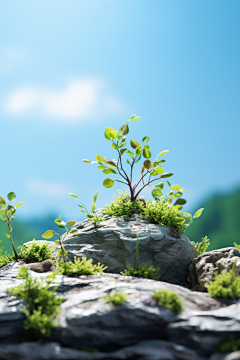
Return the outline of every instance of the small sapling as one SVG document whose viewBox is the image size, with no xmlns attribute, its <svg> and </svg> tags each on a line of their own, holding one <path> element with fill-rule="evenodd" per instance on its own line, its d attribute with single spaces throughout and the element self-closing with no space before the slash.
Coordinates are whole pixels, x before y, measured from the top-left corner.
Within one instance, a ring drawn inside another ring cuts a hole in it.
<svg viewBox="0 0 240 360">
<path fill-rule="evenodd" d="M 67 255 L 68 251 L 66 251 L 63 245 L 63 241 L 68 234 L 72 234 L 78 232 L 78 230 L 76 229 L 72 229 L 72 225 L 73 226 L 78 222 L 74 220 L 71 220 L 66 223 L 61 219 L 61 215 L 59 215 L 59 217 L 54 221 L 58 226 L 59 228 L 67 230 L 65 231 L 67 232 L 62 235 L 59 235 L 58 233 L 53 230 L 49 230 L 45 232 L 42 236 L 43 238 L 48 239 L 52 238 L 54 234 L 58 235 L 59 236 L 59 240 L 53 241 L 57 244 L 60 245 L 60 249 L 59 249 L 57 254 L 58 256 L 62 256 Z M 68 225 L 69 227 L 69 228 L 67 227 Z"/>
<path fill-rule="evenodd" d="M 5 236 L 9 239 L 10 239 L 13 249 L 16 260 L 18 260 L 18 256 L 12 237 L 12 231 L 11 222 L 15 217 L 15 213 L 17 208 L 25 203 L 23 202 L 19 203 L 14 206 L 13 206 L 9 203 L 13 202 L 16 198 L 16 194 L 14 192 L 10 192 L 7 196 L 9 202 L 7 205 L 4 198 L 0 196 L 0 209 L 1 207 L 0 214 L 0 219 L 4 222 L 5 222 L 9 229 L 9 234 L 5 233 Z"/>
</svg>

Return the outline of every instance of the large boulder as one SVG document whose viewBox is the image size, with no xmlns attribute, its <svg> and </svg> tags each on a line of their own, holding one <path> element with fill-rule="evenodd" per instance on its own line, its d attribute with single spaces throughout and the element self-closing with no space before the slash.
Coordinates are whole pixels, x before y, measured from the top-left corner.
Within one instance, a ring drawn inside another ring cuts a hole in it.
<svg viewBox="0 0 240 360">
<path fill-rule="evenodd" d="M 221 273 L 222 270 L 230 271 L 236 259 L 236 267 L 235 272 L 238 277 L 240 274 L 240 250 L 233 247 L 229 247 L 211 251 L 203 254 L 193 259 L 191 264 L 189 268 L 188 279 L 191 290 L 192 289 L 195 291 L 207 291 L 206 286 L 210 284 L 210 282 L 214 280 L 214 273 Z"/>
<path fill-rule="evenodd" d="M 137 234 L 139 234 L 139 250 L 140 264 L 150 262 L 155 268 L 159 268 L 160 272 L 160 279 L 173 284 L 185 284 L 187 281 L 188 268 L 193 258 L 197 256 L 196 249 L 185 235 L 165 226 L 151 224 L 149 221 L 141 220 L 139 215 L 135 214 L 128 218 L 118 218 L 105 216 L 106 220 L 102 222 L 95 228 L 92 222 L 88 220 L 83 221 L 76 226 L 78 232 L 66 237 L 64 241 L 64 246 L 68 253 L 68 259 L 73 260 L 75 256 L 80 257 L 84 256 L 88 259 L 92 258 L 94 263 L 100 262 L 108 267 L 107 271 L 113 273 L 121 273 L 126 269 L 127 263 L 134 267 L 136 264 L 136 242 Z"/>
</svg>

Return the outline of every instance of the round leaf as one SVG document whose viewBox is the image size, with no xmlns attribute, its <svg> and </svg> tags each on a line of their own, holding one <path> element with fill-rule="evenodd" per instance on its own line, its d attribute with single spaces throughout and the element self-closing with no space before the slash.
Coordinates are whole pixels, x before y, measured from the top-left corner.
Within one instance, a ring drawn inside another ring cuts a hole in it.
<svg viewBox="0 0 240 360">
<path fill-rule="evenodd" d="M 158 167 L 154 170 L 159 174 L 163 174 L 164 173 L 164 169 L 162 167 Z"/>
<path fill-rule="evenodd" d="M 185 190 L 176 184 L 174 184 L 173 186 L 172 184 L 172 189 L 179 191 L 185 191 Z"/>
<path fill-rule="evenodd" d="M 136 149 L 139 145 L 140 144 L 136 141 L 131 139 L 130 142 L 131 147 L 134 149 Z"/>
<path fill-rule="evenodd" d="M 3 197 L 0 196 L 0 205 L 1 207 L 5 207 L 6 203 Z"/>
<path fill-rule="evenodd" d="M 156 187 L 160 187 L 158 188 L 163 189 L 164 185 L 164 183 L 162 182 L 157 185 L 154 186 Z"/>
<path fill-rule="evenodd" d="M 147 143 L 149 141 L 149 137 L 147 136 L 145 136 L 142 140 L 143 143 Z"/>
<path fill-rule="evenodd" d="M 149 160 L 145 160 L 144 163 L 145 169 L 146 167 L 149 171 L 149 169 L 151 165 L 151 161 Z"/>
<path fill-rule="evenodd" d="M 112 145 L 113 148 L 116 149 L 116 150 L 120 148 L 120 146 L 119 146 L 113 142 Z M 124 146 L 124 145 L 123 144 L 123 146 Z"/>
<path fill-rule="evenodd" d="M 69 232 L 72 234 L 73 233 L 77 233 L 79 231 L 77 229 L 73 229 Z"/>
<path fill-rule="evenodd" d="M 69 222 L 68 220 L 67 225 L 72 226 L 76 224 L 78 222 L 74 220 L 75 221 L 72 220 L 70 221 Z"/>
<path fill-rule="evenodd" d="M 112 139 L 111 135 L 110 135 L 113 130 L 114 132 L 114 129 L 110 127 L 107 127 L 105 130 L 104 135 L 107 140 L 112 140 Z"/>
<path fill-rule="evenodd" d="M 128 149 L 126 148 L 120 150 L 121 155 L 125 154 L 123 153 Z"/>
<path fill-rule="evenodd" d="M 97 162 L 99 163 L 103 163 L 104 161 L 104 159 L 101 155 L 97 154 L 96 157 Z"/>
<path fill-rule="evenodd" d="M 14 201 L 16 198 L 16 196 L 14 192 L 10 192 L 7 196 L 8 200 L 10 201 Z"/>
<path fill-rule="evenodd" d="M 118 131 L 115 130 L 111 131 L 109 135 L 112 139 L 116 139 L 118 137 L 117 132 Z"/>
<path fill-rule="evenodd" d="M 126 153 L 132 157 L 134 157 L 134 155 L 129 149 Z"/>
<path fill-rule="evenodd" d="M 112 170 L 110 169 L 107 169 L 103 170 L 103 173 L 106 174 L 111 174 L 112 172 Z"/>
<path fill-rule="evenodd" d="M 164 150 L 166 151 L 162 151 L 158 156 L 161 156 L 169 152 L 169 150 Z"/>
<path fill-rule="evenodd" d="M 159 189 L 153 189 L 151 193 L 154 198 L 156 197 L 160 197 L 162 195 L 162 191 Z"/>
<path fill-rule="evenodd" d="M 122 135 L 127 135 L 129 131 L 129 128 L 127 124 L 125 124 L 121 126 L 119 130 L 119 133 Z"/>
<path fill-rule="evenodd" d="M 172 176 L 174 174 L 172 173 L 165 173 L 161 175 L 161 178 L 167 178 Z"/>
<path fill-rule="evenodd" d="M 143 152 L 143 156 L 148 159 L 151 158 L 151 152 L 146 148 L 144 148 Z"/>
<path fill-rule="evenodd" d="M 103 186 L 107 187 L 105 188 L 109 188 L 113 187 L 114 183 L 114 181 L 112 179 L 108 178 L 103 181 Z"/>
<path fill-rule="evenodd" d="M 204 209 L 205 208 L 200 208 L 198 211 L 197 210 L 193 216 L 193 218 L 197 218 L 201 216 L 202 212 Z"/>
<path fill-rule="evenodd" d="M 187 201 L 185 200 L 186 199 L 181 198 L 177 199 L 177 200 L 174 205 L 182 205 L 186 204 Z"/>
<path fill-rule="evenodd" d="M 57 243 L 55 244 L 60 245 L 60 241 L 58 240 L 54 241 L 54 243 Z"/>
<path fill-rule="evenodd" d="M 44 238 L 48 239 L 52 238 L 52 237 L 56 232 L 53 230 L 49 230 L 45 232 L 42 236 Z"/>
<path fill-rule="evenodd" d="M 182 192 L 179 191 L 174 194 L 173 199 L 176 198 L 178 198 L 182 196 Z"/>
<path fill-rule="evenodd" d="M 107 169 L 107 166 L 102 165 L 98 165 L 100 166 L 97 166 L 97 168 L 102 170 Z"/>
</svg>

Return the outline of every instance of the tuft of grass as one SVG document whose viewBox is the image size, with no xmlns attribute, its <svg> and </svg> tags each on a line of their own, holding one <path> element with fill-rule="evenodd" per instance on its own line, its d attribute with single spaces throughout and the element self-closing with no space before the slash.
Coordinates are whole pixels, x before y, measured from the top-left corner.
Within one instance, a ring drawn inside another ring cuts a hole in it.
<svg viewBox="0 0 240 360">
<path fill-rule="evenodd" d="M 35 238 L 32 243 L 33 244 L 25 245 L 24 246 L 17 248 L 21 250 L 18 256 L 20 260 L 22 260 L 27 263 L 37 262 L 41 262 L 45 260 L 50 259 L 54 260 L 56 258 L 52 255 L 53 251 L 51 244 L 46 242 L 47 243 L 39 243 L 35 242 Z"/>
<path fill-rule="evenodd" d="M 235 261 L 233 265 L 232 269 L 230 272 L 226 272 L 226 270 L 222 270 L 221 274 L 214 274 L 215 279 L 207 286 L 207 290 L 211 297 L 216 298 L 222 298 L 226 299 L 228 298 L 232 299 L 236 299 L 240 297 L 240 277 L 235 275 L 236 261 Z"/>
<path fill-rule="evenodd" d="M 135 202 L 131 201 L 130 196 L 126 190 L 126 194 L 123 193 L 123 191 L 119 190 L 119 195 L 117 198 L 114 194 L 115 201 L 113 201 L 104 208 L 103 207 L 102 213 L 111 216 L 126 218 L 131 217 L 132 214 L 142 212 L 144 208 L 141 202 L 139 201 Z"/>
<path fill-rule="evenodd" d="M 71 277 L 85 275 L 94 275 L 98 273 L 103 273 L 104 270 L 108 268 L 103 265 L 102 266 L 99 262 L 96 266 L 92 264 L 92 259 L 87 260 L 87 258 L 82 256 L 81 260 L 75 257 L 74 258 L 74 262 L 69 261 L 65 263 L 63 259 L 57 261 L 56 263 L 58 272 L 63 275 L 65 275 Z"/>
<path fill-rule="evenodd" d="M 116 291 L 115 293 L 111 294 L 109 294 L 103 297 L 108 303 L 115 306 L 120 305 L 124 305 L 126 303 L 126 299 L 128 296 L 128 294 L 126 294 L 119 292 Z"/>
<path fill-rule="evenodd" d="M 202 242 L 196 242 L 196 243 L 192 241 L 191 242 L 194 246 L 196 250 L 198 253 L 198 255 L 200 255 L 206 252 L 207 248 L 209 247 L 210 243 L 210 242 L 206 235 L 203 239 L 202 237 Z"/>
<path fill-rule="evenodd" d="M 159 269 L 155 269 L 151 264 L 150 262 L 148 263 L 141 264 L 138 266 L 134 267 L 130 265 L 127 265 L 127 269 L 123 270 L 125 271 L 120 273 L 123 275 L 126 276 L 131 276 L 135 277 L 151 279 L 155 280 L 159 280 L 160 276 L 159 271 Z"/>
<path fill-rule="evenodd" d="M 178 314 L 184 310 L 183 305 L 181 300 L 178 295 L 174 292 L 175 291 L 162 289 L 158 291 L 154 290 L 153 298 L 157 300 L 157 304 L 160 306 L 166 307 L 175 313 Z"/>
<path fill-rule="evenodd" d="M 55 272 L 43 280 L 33 279 L 30 274 L 28 267 L 21 266 L 19 270 L 19 277 L 25 280 L 25 282 L 21 284 L 16 288 L 10 288 L 7 290 L 10 294 L 18 297 L 26 301 L 26 309 L 22 309 L 26 316 L 23 327 L 24 329 L 24 341 L 36 341 L 40 343 L 51 340 L 51 331 L 53 328 L 58 326 L 58 324 L 54 322 L 55 317 L 60 313 L 60 304 L 64 301 L 64 297 L 60 297 L 56 296 L 56 287 L 50 291 L 49 289 L 50 285 L 54 280 L 56 276 Z"/>
<path fill-rule="evenodd" d="M 4 252 L 4 247 L 1 247 L 1 242 L 2 242 L 0 239 L 0 268 L 5 265 L 13 261 L 15 261 L 15 257 L 7 253 L 7 251 Z"/>
<path fill-rule="evenodd" d="M 222 342 L 216 347 L 215 352 L 227 353 L 236 351 L 240 349 L 240 339 L 237 339 L 233 336 L 229 336 L 231 337 L 227 340 Z"/>
</svg>

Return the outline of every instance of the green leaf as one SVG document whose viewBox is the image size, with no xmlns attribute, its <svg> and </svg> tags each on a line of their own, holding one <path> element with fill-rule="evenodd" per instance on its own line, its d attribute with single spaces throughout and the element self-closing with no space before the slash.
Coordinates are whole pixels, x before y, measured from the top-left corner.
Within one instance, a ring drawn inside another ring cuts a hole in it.
<svg viewBox="0 0 240 360">
<path fill-rule="evenodd" d="M 9 239 L 10 239 L 10 235 L 6 233 L 5 232 L 5 236 Z"/>
<path fill-rule="evenodd" d="M 182 192 L 178 191 L 180 192 L 176 192 L 173 197 L 173 199 L 176 198 L 178 198 L 182 196 Z"/>
<path fill-rule="evenodd" d="M 97 162 L 101 164 L 102 163 L 104 162 L 104 159 L 101 155 L 97 154 L 96 157 Z"/>
<path fill-rule="evenodd" d="M 57 252 L 57 256 L 62 256 L 63 254 L 61 250 L 59 249 Z"/>
<path fill-rule="evenodd" d="M 154 186 L 156 187 L 160 187 L 158 188 L 163 189 L 164 185 L 164 183 L 162 182 L 157 185 Z"/>
<path fill-rule="evenodd" d="M 0 216 L 0 219 L 4 222 L 6 222 L 7 218 L 7 217 L 4 216 Z"/>
<path fill-rule="evenodd" d="M 77 233 L 79 231 L 77 229 L 73 229 L 69 232 L 72 234 L 73 233 Z"/>
<path fill-rule="evenodd" d="M 15 208 L 17 208 L 22 205 L 26 203 L 24 202 L 20 202 L 22 203 L 17 203 L 19 204 L 15 205 Z"/>
<path fill-rule="evenodd" d="M 110 135 L 113 130 L 114 132 L 114 129 L 110 127 L 107 127 L 105 130 L 104 135 L 107 140 L 112 140 L 112 136 Z"/>
<path fill-rule="evenodd" d="M 67 222 L 67 225 L 72 226 L 76 224 L 78 222 L 74 220 L 71 220 Z"/>
<path fill-rule="evenodd" d="M 161 156 L 169 152 L 169 150 L 164 150 L 166 151 L 162 151 L 158 156 Z"/>
<path fill-rule="evenodd" d="M 97 191 L 94 196 L 93 198 L 94 204 L 96 202 L 98 194 L 98 191 Z"/>
<path fill-rule="evenodd" d="M 14 192 L 10 192 L 7 196 L 8 200 L 12 202 L 13 201 L 16 199 L 16 196 Z"/>
<path fill-rule="evenodd" d="M 104 160 L 105 163 L 112 165 L 112 166 L 117 167 L 116 163 L 112 160 L 105 157 Z"/>
<path fill-rule="evenodd" d="M 145 168 L 149 170 L 151 165 L 151 161 L 149 160 L 145 160 L 144 163 Z"/>
<path fill-rule="evenodd" d="M 128 122 L 134 121 L 139 119 L 143 117 L 139 116 L 137 116 L 133 115 L 129 120 Z"/>
<path fill-rule="evenodd" d="M 77 199 L 79 198 L 75 195 L 71 193 L 69 193 L 69 195 Z"/>
<path fill-rule="evenodd" d="M 111 131 L 109 135 L 112 139 L 116 139 L 118 137 L 117 132 L 118 131 L 115 130 Z"/>
<path fill-rule="evenodd" d="M 170 188 L 171 186 L 171 185 L 169 181 L 167 180 L 166 181 L 168 184 Z"/>
<path fill-rule="evenodd" d="M 112 170 L 110 169 L 107 169 L 103 170 L 103 173 L 106 174 L 111 174 L 112 172 Z"/>
<path fill-rule="evenodd" d="M 92 214 L 96 206 L 96 204 L 94 203 L 91 209 L 91 214 Z"/>
<path fill-rule="evenodd" d="M 113 142 L 112 145 L 113 148 L 115 149 L 119 149 L 121 147 L 119 146 Z M 124 145 L 123 144 L 123 146 L 124 146 Z"/>
<path fill-rule="evenodd" d="M 150 175 L 151 173 L 151 176 L 158 176 L 159 175 L 157 171 L 156 170 L 152 170 L 154 171 L 151 171 Z"/>
<path fill-rule="evenodd" d="M 53 230 L 49 230 L 45 232 L 42 236 L 44 238 L 48 239 L 52 238 L 52 237 L 56 232 Z"/>
<path fill-rule="evenodd" d="M 139 145 L 136 149 L 136 154 L 138 157 L 141 153 L 142 154 L 144 147 L 140 146 Z"/>
<path fill-rule="evenodd" d="M 82 162 L 87 163 L 94 163 L 92 161 L 85 159 L 83 159 Z"/>
<path fill-rule="evenodd" d="M 122 156 L 127 149 L 128 148 L 125 148 L 120 150 L 121 156 Z"/>
<path fill-rule="evenodd" d="M 141 154 L 135 162 L 136 163 L 140 161 L 141 159 Z"/>
<path fill-rule="evenodd" d="M 65 248 L 63 248 L 64 254 L 67 255 L 68 253 L 67 249 L 66 251 Z"/>
<path fill-rule="evenodd" d="M 5 217 L 6 213 L 6 209 L 1 209 L 0 211 L 1 215 L 4 215 Z"/>
<path fill-rule="evenodd" d="M 57 240 L 55 241 L 53 242 L 57 244 L 60 245 L 60 241 L 59 240 Z"/>
<path fill-rule="evenodd" d="M 55 218 L 55 222 L 61 222 L 62 221 L 61 218 L 61 213 L 56 220 Z"/>
<path fill-rule="evenodd" d="M 136 141 L 131 139 L 130 142 L 131 147 L 134 149 L 136 149 L 139 145 L 140 144 Z"/>
<path fill-rule="evenodd" d="M 120 146 L 120 148 L 122 148 L 126 146 L 126 142 L 122 142 Z"/>
<path fill-rule="evenodd" d="M 158 167 L 154 170 L 158 173 L 156 174 L 163 174 L 164 173 L 164 169 L 162 167 Z"/>
<path fill-rule="evenodd" d="M 0 205 L 1 207 L 5 207 L 6 203 L 4 198 L 0 196 Z"/>
<path fill-rule="evenodd" d="M 187 201 L 186 200 L 182 198 L 178 198 L 174 205 L 182 205 L 186 204 Z"/>
<path fill-rule="evenodd" d="M 175 183 L 172 187 L 172 189 L 179 191 L 186 191 L 178 185 L 176 184 Z"/>
<path fill-rule="evenodd" d="M 147 143 L 149 141 L 149 137 L 147 136 L 145 136 L 142 140 L 143 143 Z"/>
<path fill-rule="evenodd" d="M 192 215 L 190 213 L 186 212 L 182 212 L 182 216 L 188 220 L 188 221 L 192 222 Z"/>
<path fill-rule="evenodd" d="M 183 208 L 181 205 L 176 205 L 174 203 L 174 206 L 176 206 L 177 209 L 180 210 Z"/>
<path fill-rule="evenodd" d="M 202 212 L 204 209 L 205 208 L 200 208 L 198 211 L 197 210 L 193 216 L 193 218 L 197 218 L 201 216 Z"/>
<path fill-rule="evenodd" d="M 174 174 L 172 173 L 165 173 L 161 175 L 161 178 L 167 178 L 172 176 Z"/>
<path fill-rule="evenodd" d="M 98 167 L 97 165 L 97 168 L 102 170 L 107 169 L 108 169 L 108 167 L 103 165 L 99 165 Z"/>
<path fill-rule="evenodd" d="M 235 249 L 236 247 L 239 251 L 240 249 L 240 245 L 238 245 L 238 244 L 234 242 L 233 245 L 234 243 Z"/>
<path fill-rule="evenodd" d="M 151 193 L 154 198 L 156 197 L 160 197 L 162 195 L 162 191 L 159 189 L 153 189 Z"/>
<path fill-rule="evenodd" d="M 129 128 L 127 124 L 125 124 L 121 126 L 119 130 L 119 133 L 122 135 L 127 135 L 129 131 Z"/>
<path fill-rule="evenodd" d="M 132 157 L 134 157 L 134 155 L 129 149 L 126 153 Z"/>
<path fill-rule="evenodd" d="M 107 187 L 105 188 L 109 188 L 113 187 L 114 183 L 114 181 L 112 179 L 108 178 L 103 181 L 103 186 Z"/>
<path fill-rule="evenodd" d="M 95 216 L 91 214 L 87 214 L 86 217 L 89 219 L 91 219 Z"/>
<path fill-rule="evenodd" d="M 151 152 L 146 148 L 144 148 L 143 152 L 143 156 L 148 159 L 151 158 Z"/>
</svg>

